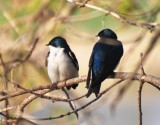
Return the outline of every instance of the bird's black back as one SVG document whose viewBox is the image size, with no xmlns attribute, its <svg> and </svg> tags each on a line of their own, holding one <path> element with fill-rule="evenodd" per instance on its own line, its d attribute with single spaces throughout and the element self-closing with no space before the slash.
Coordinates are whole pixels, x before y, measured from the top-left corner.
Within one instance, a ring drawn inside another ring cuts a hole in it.
<svg viewBox="0 0 160 125">
<path fill-rule="evenodd" d="M 100 89 L 101 83 L 102 82 L 111 74 L 116 67 L 119 62 L 121 57 L 122 57 L 123 53 L 123 48 L 121 42 L 117 40 L 108 38 L 101 38 L 95 45 L 93 49 L 92 54 L 90 59 L 90 63 L 88 75 L 87 84 L 88 84 L 87 87 L 89 87 L 89 83 L 91 75 L 92 72 L 92 79 L 90 87 L 88 94 L 88 97 L 92 92 L 95 93 L 96 95 L 98 94 Z"/>
<path fill-rule="evenodd" d="M 121 44 L 119 45 L 110 45 L 106 43 L 100 42 L 101 40 L 99 42 L 95 44 L 93 51 L 94 61 L 93 60 L 92 72 L 93 78 L 95 78 L 94 82 L 95 81 L 97 81 L 101 82 L 111 74 L 116 67 L 118 63 L 119 62 L 121 57 L 123 54 L 123 49 Z"/>
</svg>

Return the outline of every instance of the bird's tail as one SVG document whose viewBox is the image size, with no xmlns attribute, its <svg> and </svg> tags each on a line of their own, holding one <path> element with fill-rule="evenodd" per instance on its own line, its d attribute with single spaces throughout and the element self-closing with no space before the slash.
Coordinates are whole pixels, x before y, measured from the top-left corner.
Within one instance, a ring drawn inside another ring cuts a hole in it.
<svg viewBox="0 0 160 125">
<path fill-rule="evenodd" d="M 69 90 L 72 89 L 70 88 L 76 89 L 76 88 L 78 85 L 79 84 L 74 84 L 66 87 L 68 91 Z"/>
<path fill-rule="evenodd" d="M 99 84 L 93 87 L 90 87 L 86 96 L 87 98 L 93 93 L 95 93 L 96 98 L 97 97 L 100 90 L 100 88 L 101 84 Z"/>
</svg>

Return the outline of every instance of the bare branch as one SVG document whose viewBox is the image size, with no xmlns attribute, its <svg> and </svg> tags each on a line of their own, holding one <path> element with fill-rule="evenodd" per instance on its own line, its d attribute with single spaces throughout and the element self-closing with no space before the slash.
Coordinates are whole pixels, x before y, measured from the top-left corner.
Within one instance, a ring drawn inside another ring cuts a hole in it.
<svg viewBox="0 0 160 125">
<path fill-rule="evenodd" d="M 32 54 L 39 40 L 39 38 L 37 37 L 34 42 L 33 45 L 26 56 L 23 58 L 22 59 L 18 58 L 13 60 L 9 62 L 7 62 L 7 64 L 10 63 L 14 64 L 12 68 L 17 66 L 22 63 L 28 60 Z"/>
<path fill-rule="evenodd" d="M 5 115 L 6 114 L 0 113 L 0 115 L 2 115 L 4 118 L 0 118 L 0 121 L 5 122 L 7 125 L 8 123 L 15 123 L 16 122 L 16 118 L 9 117 L 8 115 Z M 4 119 L 5 118 L 5 119 Z"/>
<path fill-rule="evenodd" d="M 21 91 L 13 93 L 9 95 L 4 96 L 6 97 L 1 97 L 0 100 L 1 101 L 5 100 L 6 98 L 10 98 L 24 94 L 29 93 L 40 90 L 49 89 L 50 91 L 53 90 L 60 89 L 67 86 L 72 85 L 76 83 L 80 83 L 86 81 L 87 76 L 83 75 L 85 76 L 83 76 L 76 78 L 70 79 L 66 81 L 57 83 L 57 85 L 53 84 L 51 84 L 43 86 L 39 86 L 31 89 L 27 89 L 27 91 Z M 140 74 L 135 73 L 119 72 L 115 72 L 117 73 L 113 73 L 109 78 L 119 79 L 128 80 L 126 79 L 142 81 L 146 82 L 155 87 L 159 90 L 160 90 L 160 78 L 155 77 L 150 75 L 145 75 L 141 76 Z"/>
<path fill-rule="evenodd" d="M 23 114 L 24 108 L 30 103 L 38 97 L 34 95 L 32 95 L 24 99 L 20 105 L 18 107 L 16 112 L 17 118 L 21 118 Z M 39 90 L 37 93 L 42 95 L 47 93 L 51 91 L 52 90 L 46 89 L 42 90 Z"/>
<path fill-rule="evenodd" d="M 108 10 L 98 7 L 97 6 L 86 3 L 85 4 L 77 1 L 75 0 L 65 0 L 67 1 L 75 4 L 79 6 L 83 6 L 82 5 L 89 8 L 97 10 L 103 12 L 107 14 L 109 14 L 114 17 L 116 18 L 123 23 L 129 24 L 132 25 L 141 27 L 146 28 L 152 31 L 154 30 L 156 26 L 160 27 L 160 24 L 155 22 L 154 23 L 148 22 L 138 22 L 126 19 L 125 17 L 121 16 L 120 15 L 116 13 L 111 10 Z"/>
<path fill-rule="evenodd" d="M 81 107 L 74 110 L 65 114 L 60 115 L 55 117 L 43 118 L 35 119 L 38 120 L 49 120 L 61 118 L 72 114 L 81 110 L 85 108 L 91 104 L 96 101 L 104 94 L 110 90 L 117 85 L 123 81 L 124 80 L 119 80 L 119 81 L 113 84 L 109 87 L 105 89 L 105 90 L 100 93 L 99 93 L 97 97 L 86 104 Z"/>
<path fill-rule="evenodd" d="M 6 108 L 0 109 L 0 112 L 3 112 L 14 109 L 18 107 L 16 104 L 15 106 L 11 106 Z"/>
<path fill-rule="evenodd" d="M 138 101 L 139 115 L 139 125 L 142 125 L 142 90 L 144 83 L 143 81 L 140 81 L 140 84 L 138 92 Z M 142 76 L 145 75 L 145 74 L 142 62 L 143 53 L 140 53 L 140 64 L 141 74 Z"/>
<path fill-rule="evenodd" d="M 81 7 L 85 7 L 85 5 L 91 0 L 86 0 L 82 3 L 83 4 L 78 7 L 80 8 Z"/>
<path fill-rule="evenodd" d="M 123 81 L 127 79 L 138 80 L 140 81 L 147 82 L 152 85 L 157 85 L 155 86 L 160 87 L 160 79 L 152 76 L 147 75 L 143 75 L 143 76 L 139 74 L 135 73 L 131 73 L 117 72 L 119 73 L 114 73 L 109 77 L 112 78 L 116 78 L 121 79 L 120 81 L 112 85 L 108 88 L 100 93 L 97 98 L 96 98 L 90 102 L 83 106 L 70 112 L 63 115 L 57 116 L 58 117 L 48 118 L 43 119 L 41 120 L 54 119 L 64 117 L 64 116 L 69 115 L 78 111 L 85 108 L 86 107 L 95 101 L 99 98 L 105 93 L 111 89 L 113 87 Z M 84 82 L 86 80 L 86 76 L 80 76 L 82 77 L 75 78 L 68 80 L 65 82 L 61 82 L 56 85 L 52 84 L 54 85 L 41 86 L 34 88 L 28 91 L 34 92 L 35 90 L 37 94 L 45 95 L 44 94 L 49 92 L 55 89 L 59 89 L 73 84 L 73 83 L 77 83 Z M 23 111 L 25 106 L 27 105 L 35 99 L 38 97 L 36 95 L 32 95 L 23 100 L 23 102 L 18 106 L 17 111 L 17 118 L 21 118 L 22 116 Z M 63 99 L 66 101 L 71 101 L 71 99 L 69 100 Z M 59 100 L 61 100 L 60 98 Z M 84 95 L 83 96 L 84 98 Z"/>
<path fill-rule="evenodd" d="M 153 34 L 151 38 L 149 40 L 148 45 L 149 43 L 148 47 L 144 53 L 146 54 L 144 55 L 143 56 L 143 62 L 144 64 L 147 60 L 150 54 L 154 48 L 156 44 L 158 41 L 160 35 L 160 31 L 159 29 L 155 31 L 151 34 Z M 130 81 L 127 83 L 122 87 L 120 89 L 117 95 L 113 101 L 111 105 L 111 108 L 113 112 L 115 108 L 118 103 L 122 98 L 126 92 L 132 84 L 130 84 Z M 137 72 L 139 68 L 143 67 L 141 66 L 139 66 L 139 60 L 138 63 L 137 63 L 135 68 L 133 72 Z M 130 53 L 134 50 L 135 46 L 135 45 L 127 52 Z M 147 33 L 146 32 L 142 32 L 141 34 L 138 38 L 137 40 L 140 38 L 141 40 L 140 36 L 143 36 L 145 36 L 143 35 Z M 152 84 L 152 86 L 153 86 L 159 90 L 160 90 L 160 86 L 159 88 L 157 85 Z M 126 62 L 122 62 L 123 66 L 125 63 Z M 137 41 L 136 43 L 137 46 Z M 126 57 L 128 58 L 127 55 Z M 141 70 L 143 73 L 142 69 Z"/>
<path fill-rule="evenodd" d="M 8 94 L 8 80 L 7 76 L 8 70 L 6 65 L 2 57 L 1 52 L 0 54 L 0 59 L 4 72 L 4 89 L 6 94 Z M 9 104 L 9 101 L 6 97 L 5 102 L 5 108 L 7 108 Z M 9 117 L 9 113 L 7 109 L 5 113 L 7 117 L 8 115 Z M 7 123 L 8 119 L 9 118 L 5 117 L 6 121 L 6 125 L 8 125 L 8 121 Z"/>
<path fill-rule="evenodd" d="M 142 103 L 141 105 L 142 101 L 141 103 L 142 99 L 142 94 L 141 96 L 143 86 L 144 84 L 144 82 L 140 82 L 140 84 L 138 92 L 138 101 L 139 115 L 139 125 L 142 125 Z"/>
<path fill-rule="evenodd" d="M 73 101 L 69 101 L 69 104 L 72 110 L 75 110 L 76 109 L 75 105 Z M 70 99 L 70 97 L 68 93 L 65 89 L 66 88 L 62 88 L 63 91 L 66 95 L 67 99 Z M 78 120 L 78 112 L 75 112 L 75 114 Z"/>
</svg>

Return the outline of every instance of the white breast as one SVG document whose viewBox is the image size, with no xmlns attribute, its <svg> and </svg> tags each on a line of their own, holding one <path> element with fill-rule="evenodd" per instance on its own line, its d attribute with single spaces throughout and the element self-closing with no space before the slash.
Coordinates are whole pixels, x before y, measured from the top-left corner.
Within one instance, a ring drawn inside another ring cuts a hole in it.
<svg viewBox="0 0 160 125">
<path fill-rule="evenodd" d="M 62 48 L 58 48 L 51 46 L 49 46 L 50 50 L 50 53 L 48 57 L 48 74 L 52 82 L 52 83 L 56 83 L 62 81 L 72 78 L 76 77 L 78 76 L 78 72 L 77 68 L 73 65 L 72 61 L 68 56 L 65 52 L 64 54 L 64 49 Z"/>
</svg>

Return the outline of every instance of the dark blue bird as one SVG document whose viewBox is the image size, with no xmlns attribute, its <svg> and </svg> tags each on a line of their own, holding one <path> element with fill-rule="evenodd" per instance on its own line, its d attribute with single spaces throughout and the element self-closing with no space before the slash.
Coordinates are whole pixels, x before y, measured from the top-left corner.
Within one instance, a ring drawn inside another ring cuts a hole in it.
<svg viewBox="0 0 160 125">
<path fill-rule="evenodd" d="M 112 30 L 108 29 L 103 29 L 103 30 L 99 32 L 97 36 L 101 37 L 100 38 L 99 41 L 95 44 L 90 58 L 89 65 L 88 75 L 86 85 L 87 89 L 88 87 L 88 92 L 86 96 L 87 97 L 89 97 L 94 92 L 97 97 L 100 90 L 101 84 L 113 71 L 116 67 L 120 60 L 123 54 L 123 48 L 122 44 L 118 39 L 117 41 L 117 36 Z M 92 73 L 92 79 L 90 82 L 91 76 Z"/>
<path fill-rule="evenodd" d="M 50 50 L 46 59 L 46 65 L 48 69 L 48 73 L 49 77 L 54 85 L 54 83 L 55 83 L 79 76 L 78 71 L 79 71 L 79 67 L 78 62 L 75 55 L 70 48 L 65 39 L 59 36 L 58 36 L 54 38 L 47 44 L 47 47 L 48 45 Z M 79 84 L 73 84 L 75 85 L 67 86 L 67 89 L 70 89 L 71 87 L 75 89 L 78 85 Z"/>
</svg>

